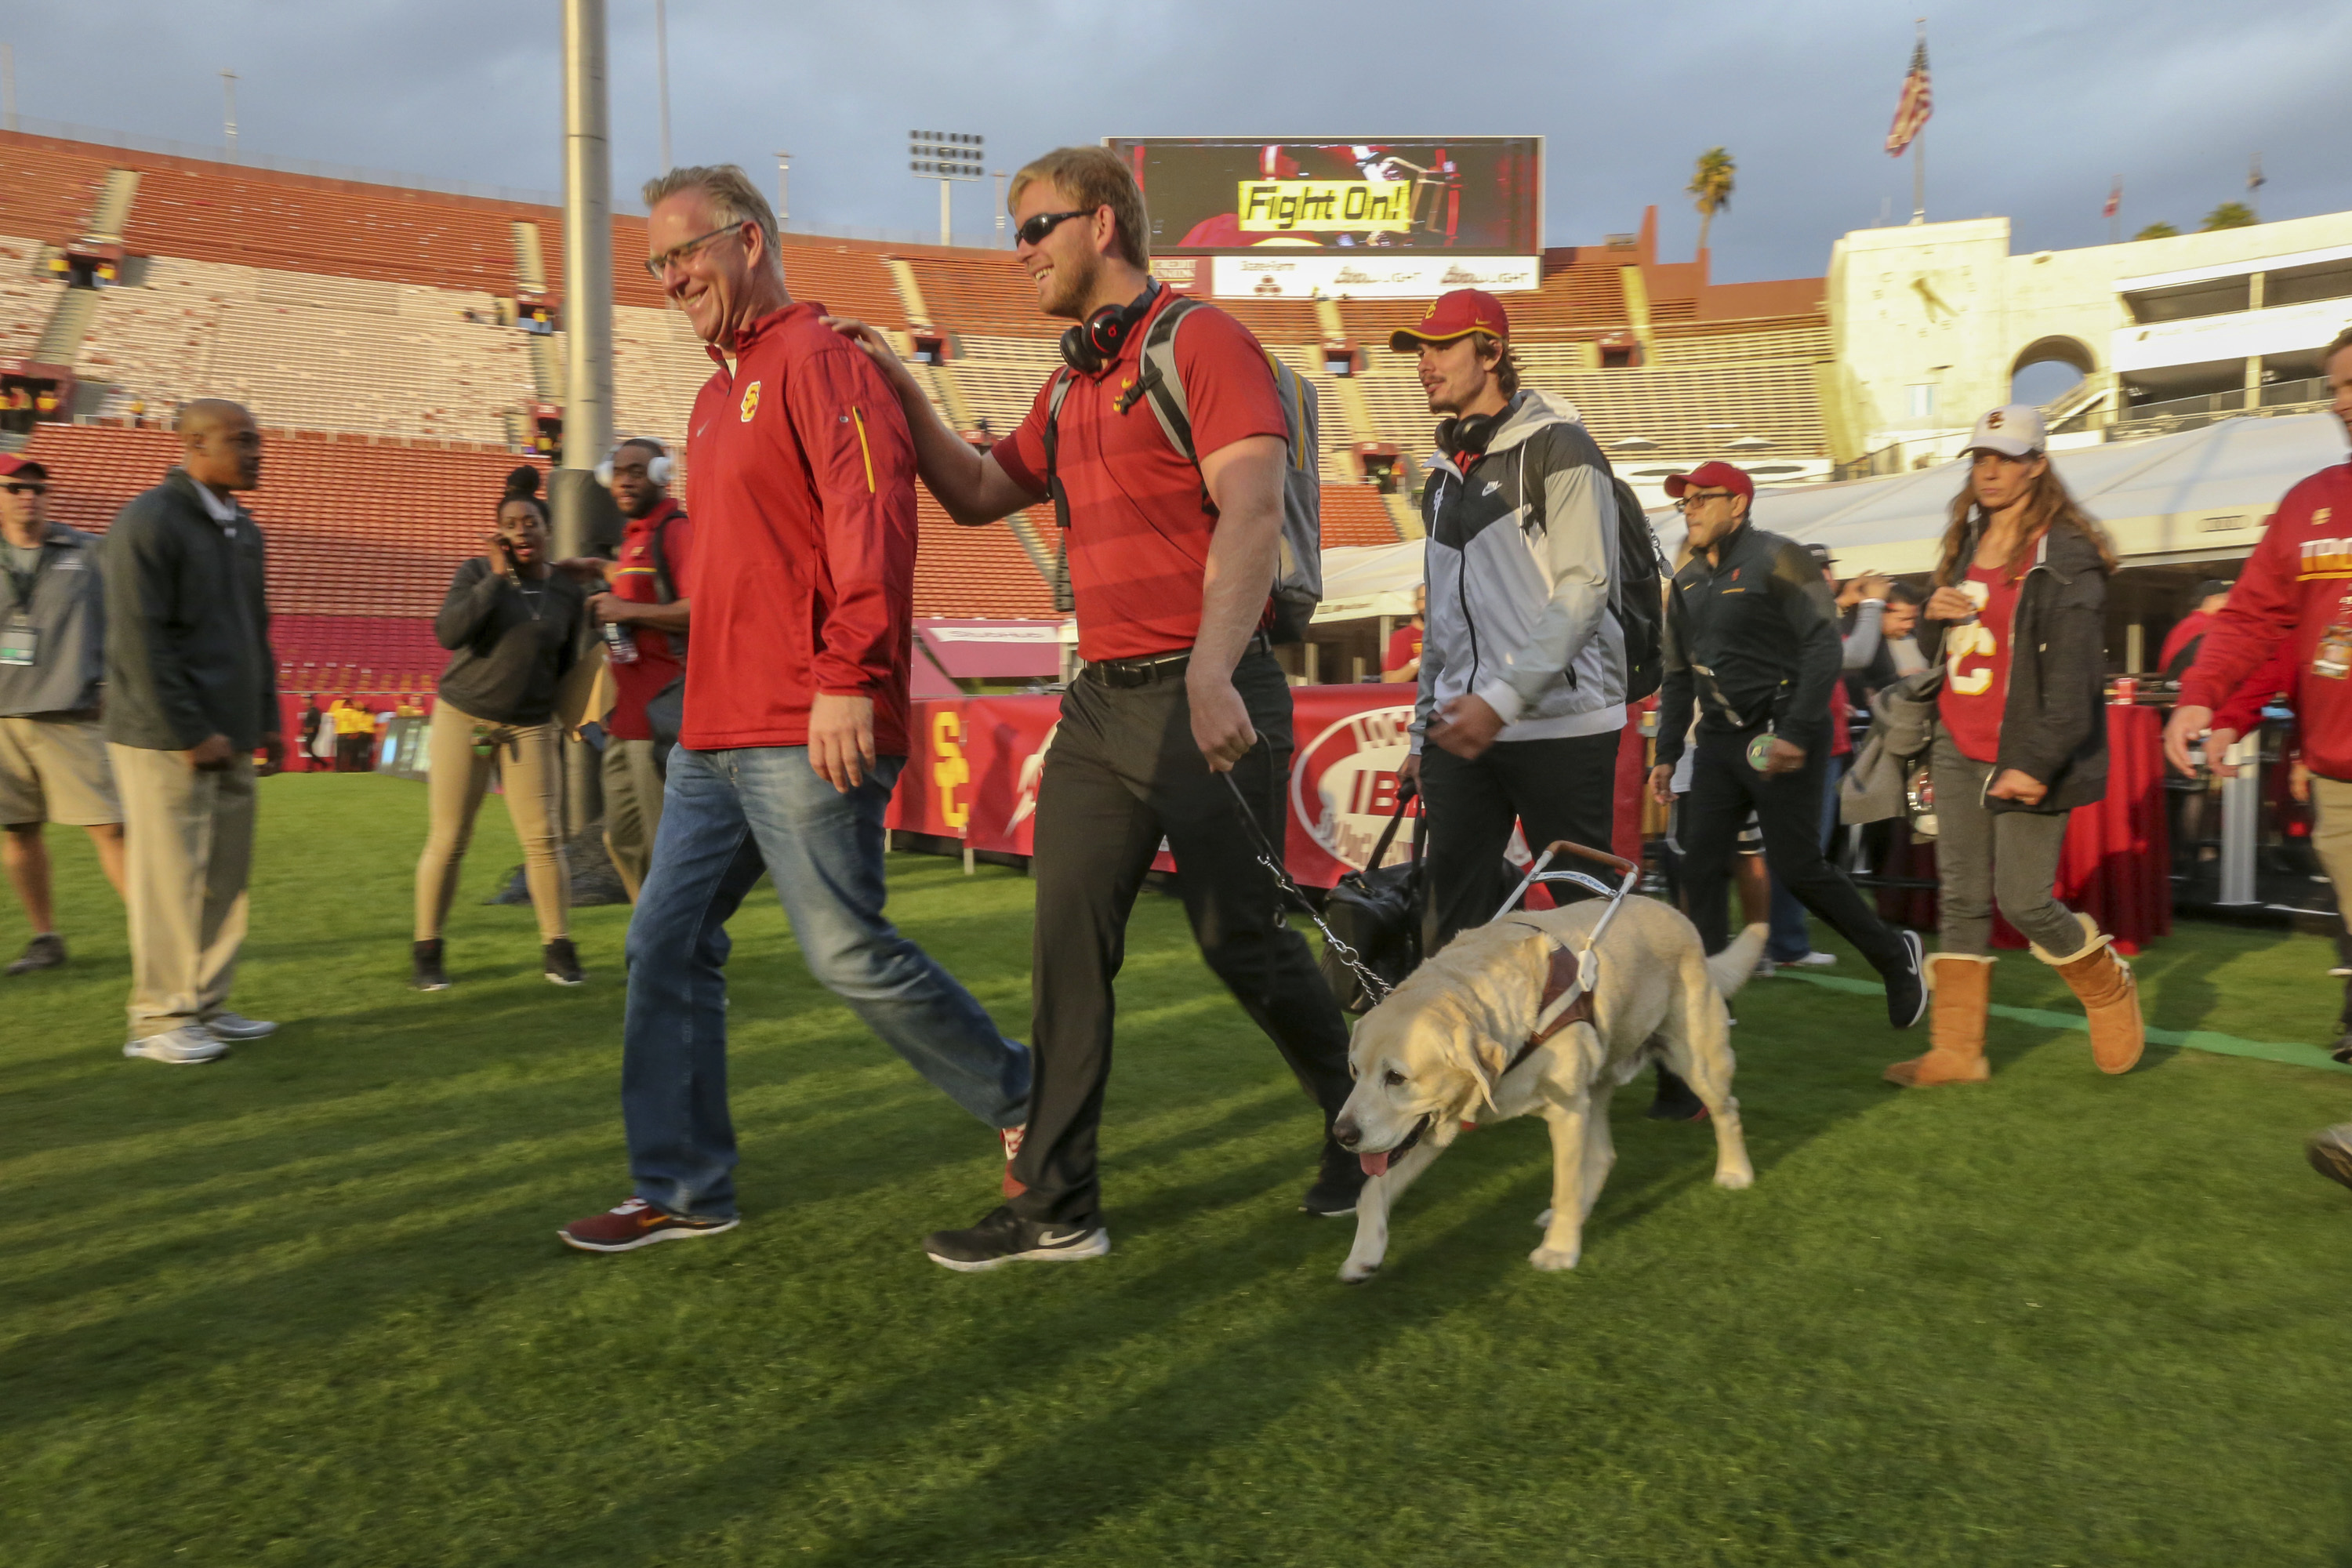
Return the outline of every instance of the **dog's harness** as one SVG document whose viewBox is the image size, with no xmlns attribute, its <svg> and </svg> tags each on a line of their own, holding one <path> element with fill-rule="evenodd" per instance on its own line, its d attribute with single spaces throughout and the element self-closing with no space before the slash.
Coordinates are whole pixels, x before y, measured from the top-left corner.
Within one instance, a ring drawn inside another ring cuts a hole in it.
<svg viewBox="0 0 2352 1568">
<path fill-rule="evenodd" d="M 1593 996 L 1598 979 L 1598 944 L 1625 898 L 1639 881 L 1640 867 L 1620 858 L 1563 840 L 1550 844 L 1508 896 L 1495 918 L 1498 921 L 1509 917 L 1528 889 L 1538 882 L 1566 881 L 1607 899 L 1607 907 L 1579 950 L 1563 946 L 1550 931 L 1522 916 L 1514 921 L 1542 936 L 1549 948 L 1546 976 L 1532 1032 L 1515 1052 L 1496 1081 L 1517 1068 L 1540 1047 L 1573 1023 L 1596 1024 Z M 1565 851 L 1603 863 L 1621 873 L 1622 880 L 1613 889 L 1589 874 L 1570 869 L 1550 870 L 1552 858 Z"/>
</svg>

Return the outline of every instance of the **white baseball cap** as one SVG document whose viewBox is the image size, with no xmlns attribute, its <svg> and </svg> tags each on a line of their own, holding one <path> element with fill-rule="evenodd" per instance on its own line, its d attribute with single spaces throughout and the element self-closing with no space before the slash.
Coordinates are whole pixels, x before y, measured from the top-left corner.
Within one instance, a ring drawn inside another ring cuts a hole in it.
<svg viewBox="0 0 2352 1568">
<path fill-rule="evenodd" d="M 2039 408 L 2026 405 L 2009 405 L 1987 412 L 1978 420 L 1965 451 L 1990 450 L 2016 458 L 2044 451 L 2047 442 L 2046 424 Z"/>
</svg>

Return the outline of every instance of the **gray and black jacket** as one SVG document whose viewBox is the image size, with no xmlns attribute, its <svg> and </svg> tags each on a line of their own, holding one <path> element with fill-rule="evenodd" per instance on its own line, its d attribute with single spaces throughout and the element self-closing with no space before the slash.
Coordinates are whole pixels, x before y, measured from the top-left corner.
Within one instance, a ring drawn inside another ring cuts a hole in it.
<svg viewBox="0 0 2352 1568">
<path fill-rule="evenodd" d="M 1738 734 L 1767 726 L 1799 746 L 1827 745 L 1829 697 L 1843 658 L 1832 596 L 1814 560 L 1794 542 L 1746 522 L 1717 545 L 1712 565 L 1705 552 L 1694 553 L 1669 584 L 1656 754 L 1660 765 L 1679 761 L 1695 705 L 1702 731 Z"/>
<path fill-rule="evenodd" d="M 0 666 L 0 716 L 14 717 L 85 713 L 98 705 L 104 674 L 105 612 L 98 537 L 52 522 L 42 543 L 40 565 L 33 576 L 28 604 L 19 604 L 13 584 L 0 577 L 0 620 L 23 613 L 34 626 L 37 641 L 37 663 L 29 667 Z"/>
<path fill-rule="evenodd" d="M 2105 667 L 2105 626 L 2107 570 L 2094 542 L 2076 529 L 2053 527 L 2037 542 L 2034 563 L 2021 581 L 2011 628 L 2011 652 L 1993 775 L 2015 768 L 2046 785 L 2044 799 L 2033 805 L 1987 798 L 1986 809 L 2054 815 L 2103 798 L 2107 780 L 2107 727 L 2102 696 Z M 1922 619 L 1918 635 L 1920 649 L 1932 663 L 1940 662 L 1947 625 Z M 1955 559 L 1963 563 L 1973 559 L 1986 522 L 1978 511 Z M 1964 563 L 1954 573 L 1955 582 L 1966 578 Z M 1934 586 L 1951 586 L 1938 574 Z"/>
<path fill-rule="evenodd" d="M 1423 500 L 1428 607 L 1412 744 L 1417 752 L 1433 712 L 1443 703 L 1466 694 L 1480 697 L 1505 721 L 1500 742 L 1590 735 L 1622 729 L 1626 679 L 1623 633 L 1610 602 L 1616 568 L 1618 525 L 1612 469 L 1570 405 L 1530 389 L 1514 397 L 1485 454 L 1466 458 L 1466 470 L 1445 454 L 1433 457 Z"/>
<path fill-rule="evenodd" d="M 110 742 L 153 750 L 191 750 L 214 733 L 225 735 L 238 752 L 248 752 L 279 727 L 275 659 L 268 640 L 265 546 L 261 530 L 240 506 L 232 524 L 215 523 L 196 493 L 195 482 L 175 467 L 163 484 L 131 500 L 116 517 L 101 545 L 106 609 L 106 736 Z"/>
</svg>

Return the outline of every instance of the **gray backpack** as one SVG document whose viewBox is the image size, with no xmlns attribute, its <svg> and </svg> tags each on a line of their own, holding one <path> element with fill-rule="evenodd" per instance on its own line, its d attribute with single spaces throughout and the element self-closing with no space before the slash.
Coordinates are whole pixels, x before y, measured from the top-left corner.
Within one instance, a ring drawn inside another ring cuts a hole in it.
<svg viewBox="0 0 2352 1568">
<path fill-rule="evenodd" d="M 1320 553 L 1319 407 L 1316 388 L 1270 353 L 1266 356 L 1284 405 L 1287 450 L 1278 565 L 1272 594 L 1274 610 L 1270 638 L 1276 643 L 1302 642 L 1322 594 Z M 1153 322 L 1140 351 L 1140 372 L 1135 384 L 1121 395 L 1115 406 L 1122 416 L 1146 396 L 1171 446 L 1197 465 L 1186 395 L 1174 355 L 1177 327 L 1202 301 L 1180 296 Z M 1048 488 L 1064 536 L 1071 525 L 1068 505 L 1055 471 L 1058 413 L 1074 377 L 1071 371 L 1057 371 L 1051 393 L 1044 435 Z M 1072 609 L 1065 543 L 1056 565 L 1055 601 L 1058 609 Z"/>
</svg>

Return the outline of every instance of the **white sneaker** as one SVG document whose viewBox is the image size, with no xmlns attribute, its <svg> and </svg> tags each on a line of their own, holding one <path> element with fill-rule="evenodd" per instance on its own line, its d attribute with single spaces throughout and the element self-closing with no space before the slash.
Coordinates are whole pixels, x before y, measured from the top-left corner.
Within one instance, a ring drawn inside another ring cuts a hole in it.
<svg viewBox="0 0 2352 1568">
<path fill-rule="evenodd" d="M 1775 962 L 1768 956 L 1759 956 L 1752 974 L 1752 978 L 1766 979 L 1773 977 L 1778 967 Z"/>
<path fill-rule="evenodd" d="M 123 1055 L 130 1058 L 142 1058 L 173 1065 L 190 1065 L 212 1061 L 228 1053 L 229 1044 L 200 1025 L 192 1024 L 161 1034 L 126 1043 Z"/>
<path fill-rule="evenodd" d="M 1824 967 L 1834 966 L 1839 961 L 1834 953 L 1817 951 L 1811 951 L 1797 958 L 1781 962 L 1785 967 Z"/>
<path fill-rule="evenodd" d="M 276 1022 L 254 1020 L 231 1011 L 225 1011 L 205 1022 L 202 1026 L 220 1040 L 231 1042 L 248 1041 L 266 1037 L 275 1033 L 279 1026 Z"/>
</svg>

